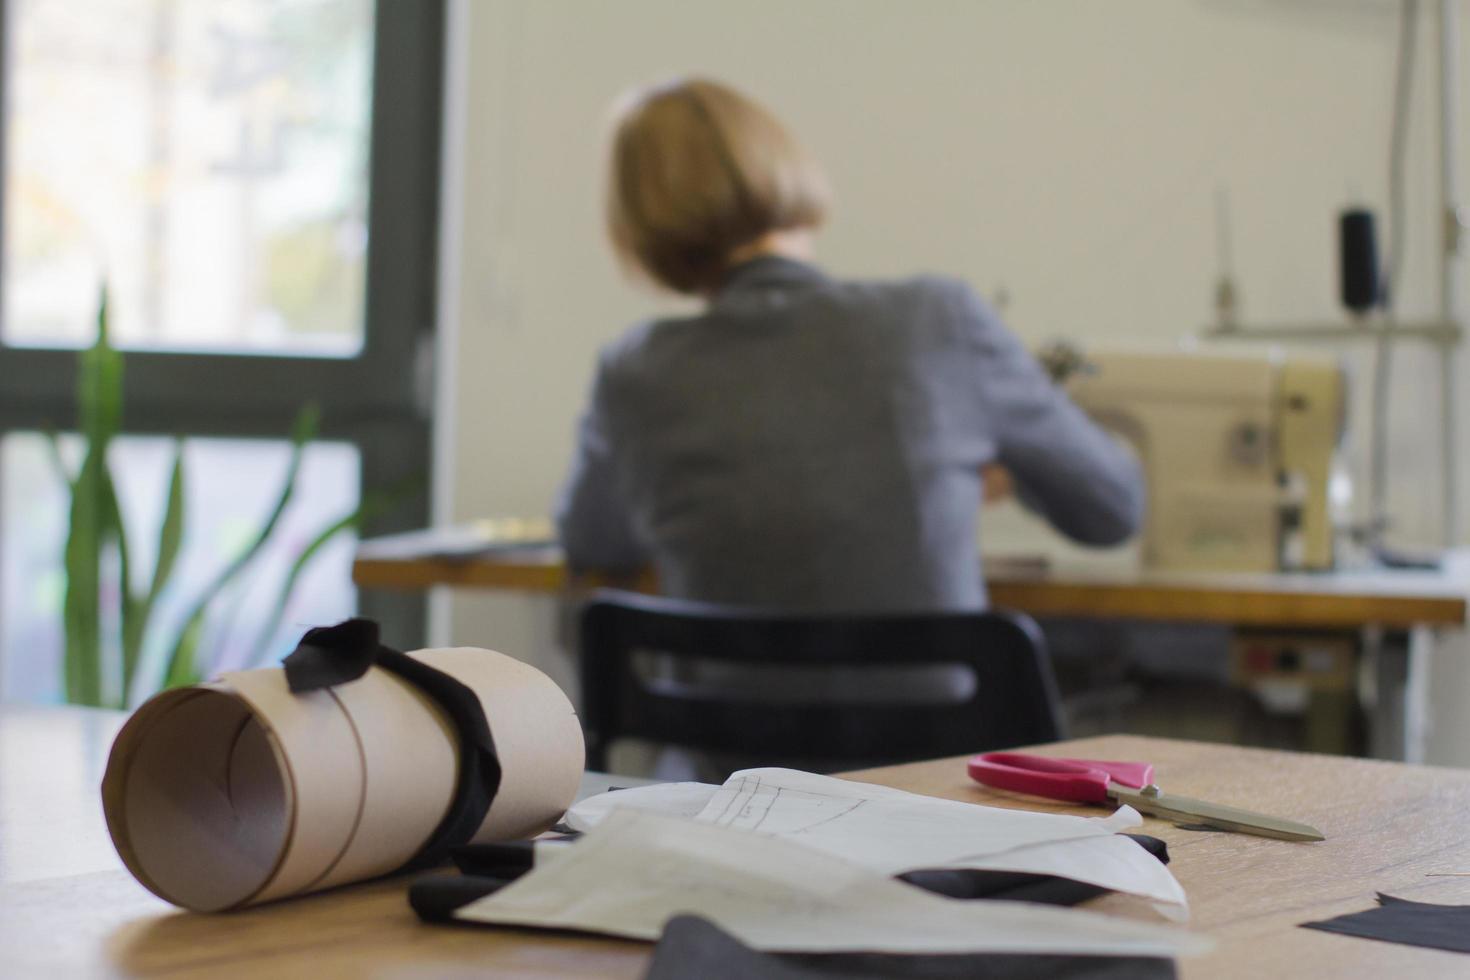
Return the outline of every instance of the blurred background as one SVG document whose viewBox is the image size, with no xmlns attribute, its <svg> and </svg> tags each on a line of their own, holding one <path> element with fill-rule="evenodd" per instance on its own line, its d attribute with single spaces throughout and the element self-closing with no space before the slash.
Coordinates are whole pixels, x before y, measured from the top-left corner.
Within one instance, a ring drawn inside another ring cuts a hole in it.
<svg viewBox="0 0 1470 980">
<path fill-rule="evenodd" d="M 120 704 L 161 683 L 197 605 L 207 601 L 189 673 L 204 674 L 278 659 L 306 624 L 339 620 L 358 607 L 349 575 L 358 515 L 377 528 L 424 523 L 427 482 L 427 412 L 412 356 L 432 336 L 442 15 L 436 4 L 386 4 L 381 13 L 370 0 L 102 0 L 84 5 L 55 0 L 18 0 L 5 4 L 3 262 L 0 320 L 0 698 L 49 702 L 68 697 L 62 662 L 79 634 L 94 634 L 91 669 L 106 672 L 123 645 L 136 646 L 138 691 L 124 691 L 121 675 L 98 678 L 106 703 Z M 82 477 L 90 445 L 104 445 L 123 533 L 88 541 Z M 122 355 L 118 376 L 89 374 L 82 352 L 97 341 L 99 290 L 108 289 L 108 340 Z M 67 588 L 79 547 L 92 549 L 98 599 L 80 610 Z M 320 412 L 322 425 L 293 452 L 292 423 L 308 406 Z M 121 414 L 121 427 L 89 432 L 87 411 L 99 403 Z M 376 488 L 397 487 L 392 507 L 360 508 Z M 137 641 L 107 625 L 147 619 Z M 174 498 L 169 485 L 177 457 L 185 476 Z M 247 556 L 246 565 L 215 590 L 216 578 Z M 264 536 L 270 515 L 289 488 L 289 501 Z M 421 631 L 421 616 L 410 609 L 401 627 Z M 120 548 L 129 562 L 127 589 L 116 561 Z"/>
<path fill-rule="evenodd" d="M 912 0 L 745 0 L 379 0 L 8 0 L 4 25 L 4 259 L 0 298 L 0 699 L 65 698 L 66 553 L 88 442 L 78 427 L 79 350 L 94 344 L 99 283 L 110 285 L 110 338 L 126 362 L 121 427 L 109 450 L 136 594 L 146 600 L 164 541 L 178 436 L 186 469 L 178 556 L 151 608 L 130 678 L 103 677 L 103 689 L 142 688 L 168 674 L 203 597 L 195 672 L 278 659 L 302 627 L 362 610 L 382 619 L 396 645 L 475 643 L 523 656 L 570 684 L 560 604 L 551 597 L 500 593 L 356 594 L 348 574 L 356 536 L 498 514 L 544 515 L 566 467 L 597 349 L 636 321 L 678 306 L 623 279 L 603 240 L 600 203 L 606 112 L 619 92 L 678 74 L 710 75 L 748 92 L 780 114 L 825 165 L 837 195 L 831 223 L 818 242 L 819 261 L 842 277 L 956 274 L 987 296 L 1028 343 L 1203 345 L 1221 275 L 1230 276 L 1243 322 L 1339 322 L 1337 214 L 1352 205 L 1386 212 L 1403 5 L 1395 0 Z M 1404 344 L 1393 359 L 1386 501 L 1396 543 L 1438 546 L 1447 531 L 1437 411 L 1440 350 Z M 1402 318 L 1434 316 L 1439 300 L 1437 21 L 1429 4 L 1416 20 L 1405 141 L 1404 247 L 1394 302 Z M 1433 658 L 1433 759 L 1470 763 L 1470 673 L 1462 634 L 1452 634 Z M 1353 379 L 1343 460 L 1357 487 L 1367 484 L 1371 344 L 1330 345 Z M 986 551 L 1081 559 L 1012 504 L 984 515 Z M 1223 651 L 1222 633 L 1167 628 L 1108 635 L 1140 658 L 1191 644 Z M 115 571 L 95 614 L 105 624 L 129 609 Z M 295 452 L 289 434 L 307 404 L 320 408 L 320 426 Z M 1053 623 L 1055 643 L 1087 653 L 1087 629 Z M 298 454 L 291 500 L 254 550 Z M 1470 487 L 1470 425 L 1459 426 L 1458 468 Z M 213 579 L 246 554 L 250 565 L 210 596 Z M 1470 20 L 1460 18 L 1449 48 L 1462 49 Z M 1137 562 L 1129 550 L 1086 561 Z M 1470 500 L 1450 502 L 1466 528 Z"/>
</svg>

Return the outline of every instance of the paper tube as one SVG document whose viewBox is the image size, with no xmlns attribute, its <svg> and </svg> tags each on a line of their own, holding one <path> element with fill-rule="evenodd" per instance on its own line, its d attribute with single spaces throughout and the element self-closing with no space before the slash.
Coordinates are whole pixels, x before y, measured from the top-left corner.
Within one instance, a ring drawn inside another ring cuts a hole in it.
<svg viewBox="0 0 1470 980">
<path fill-rule="evenodd" d="M 120 731 L 109 758 L 101 789 L 109 832 L 125 865 L 146 888 L 169 902 L 197 911 L 219 911 L 327 888 L 395 871 L 419 852 L 454 802 L 459 752 L 457 734 L 439 707 L 411 684 L 376 666 L 355 682 L 293 695 L 280 668 L 226 674 L 214 682 L 160 693 L 140 707 Z M 558 820 L 573 801 L 584 765 L 584 744 L 574 709 L 563 692 L 539 670 L 497 652 L 470 648 L 422 650 L 410 654 L 473 689 L 483 707 L 503 771 L 500 787 L 473 842 L 533 837 Z"/>
</svg>

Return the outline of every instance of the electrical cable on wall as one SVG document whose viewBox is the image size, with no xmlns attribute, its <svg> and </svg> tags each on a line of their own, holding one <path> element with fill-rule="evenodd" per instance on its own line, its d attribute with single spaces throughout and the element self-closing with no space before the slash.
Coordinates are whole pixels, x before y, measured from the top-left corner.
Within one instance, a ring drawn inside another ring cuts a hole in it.
<svg viewBox="0 0 1470 980">
<path fill-rule="evenodd" d="M 1396 290 L 1403 267 L 1406 210 L 1404 176 L 1409 111 L 1414 69 L 1418 0 L 1402 0 L 1392 114 L 1389 161 L 1389 189 L 1387 209 L 1388 247 L 1380 300 L 1386 328 L 1379 336 L 1376 345 L 1371 399 L 1369 511 L 1367 529 L 1369 546 L 1376 552 L 1381 551 L 1388 520 L 1386 499 L 1388 462 L 1389 391 L 1392 377 Z"/>
</svg>

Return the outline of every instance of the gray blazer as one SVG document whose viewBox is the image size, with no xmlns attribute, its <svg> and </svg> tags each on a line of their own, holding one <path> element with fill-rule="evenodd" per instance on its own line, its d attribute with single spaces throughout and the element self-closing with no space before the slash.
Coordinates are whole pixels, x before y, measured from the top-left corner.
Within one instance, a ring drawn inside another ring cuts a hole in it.
<svg viewBox="0 0 1470 980">
<path fill-rule="evenodd" d="M 1024 502 L 1077 542 L 1103 545 L 1123 541 L 1138 529 L 1145 499 L 1140 471 L 1131 457 L 1072 404 L 992 311 L 964 283 L 940 277 L 888 282 L 838 282 L 809 264 L 764 257 L 737 268 L 702 316 L 653 322 L 633 329 L 603 351 L 572 467 L 556 511 L 561 540 L 574 567 L 616 569 L 653 563 L 667 595 L 816 612 L 969 610 L 987 604 L 977 548 L 983 464 L 998 462 L 1010 469 Z"/>
</svg>

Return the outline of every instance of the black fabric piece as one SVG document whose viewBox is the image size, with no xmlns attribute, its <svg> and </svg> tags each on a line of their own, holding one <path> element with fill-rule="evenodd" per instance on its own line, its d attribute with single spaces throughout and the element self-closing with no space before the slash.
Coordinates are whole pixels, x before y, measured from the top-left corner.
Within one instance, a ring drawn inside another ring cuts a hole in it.
<svg viewBox="0 0 1470 980">
<path fill-rule="evenodd" d="M 934 869 L 909 872 L 896 876 L 901 880 L 927 891 L 955 899 L 982 899 L 1020 901 L 1066 906 L 1076 905 L 1107 893 L 1109 889 L 1073 880 L 1034 874 L 968 869 Z"/>
<path fill-rule="evenodd" d="M 290 692 L 299 693 L 344 684 L 362 677 L 377 660 L 380 643 L 380 631 L 376 621 L 354 617 L 331 627 L 316 627 L 307 631 L 294 650 L 282 660 Z"/>
<path fill-rule="evenodd" d="M 1163 864 L 1168 865 L 1171 861 L 1166 842 L 1163 840 L 1146 834 L 1125 834 L 1125 836 L 1137 843 Z"/>
<path fill-rule="evenodd" d="M 311 628 L 283 662 L 290 691 L 298 693 L 349 683 L 363 676 L 371 666 L 379 666 L 419 689 L 445 712 L 459 737 L 460 760 L 455 795 L 448 811 L 422 849 L 399 870 L 411 870 L 443 864 L 451 848 L 467 842 L 483 821 L 501 783 L 502 771 L 482 704 L 472 690 L 449 675 L 380 643 L 378 623 L 367 619 L 353 618 L 331 627 Z"/>
<path fill-rule="evenodd" d="M 969 869 L 928 869 L 908 872 L 897 876 L 901 880 L 934 893 L 957 899 L 982 899 L 1024 901 L 1063 906 L 1076 905 L 1108 893 L 1106 888 L 1069 879 L 1037 874 Z M 1163 863 L 1170 863 L 1166 843 L 1150 835 L 1126 835 Z"/>
<path fill-rule="evenodd" d="M 424 922 L 451 922 L 455 911 L 466 904 L 492 893 L 510 882 L 505 879 L 481 876 L 461 875 L 431 875 L 420 879 L 411 885 L 409 891 L 409 904 Z"/>
<path fill-rule="evenodd" d="M 1425 903 L 1402 899 L 1379 893 L 1379 907 L 1316 922 L 1303 923 L 1301 927 L 1346 935 L 1416 946 L 1459 952 L 1470 952 L 1470 906 L 1455 906 Z"/>
<path fill-rule="evenodd" d="M 511 879 L 531 870 L 535 861 L 535 844 L 531 841 L 511 841 L 496 843 L 468 844 L 451 849 L 451 858 L 458 869 L 465 874 Z"/>
<path fill-rule="evenodd" d="M 1157 958 L 1003 954 L 928 955 L 851 953 L 815 954 L 776 954 L 754 951 L 703 918 L 687 915 L 673 918 L 666 925 L 644 980 L 686 980 L 695 976 L 703 980 L 828 980 L 832 978 L 926 978 L 944 980 L 963 978 L 1022 980 L 1033 978 L 1052 980 L 1173 980 L 1177 975 L 1172 960 Z"/>
</svg>

